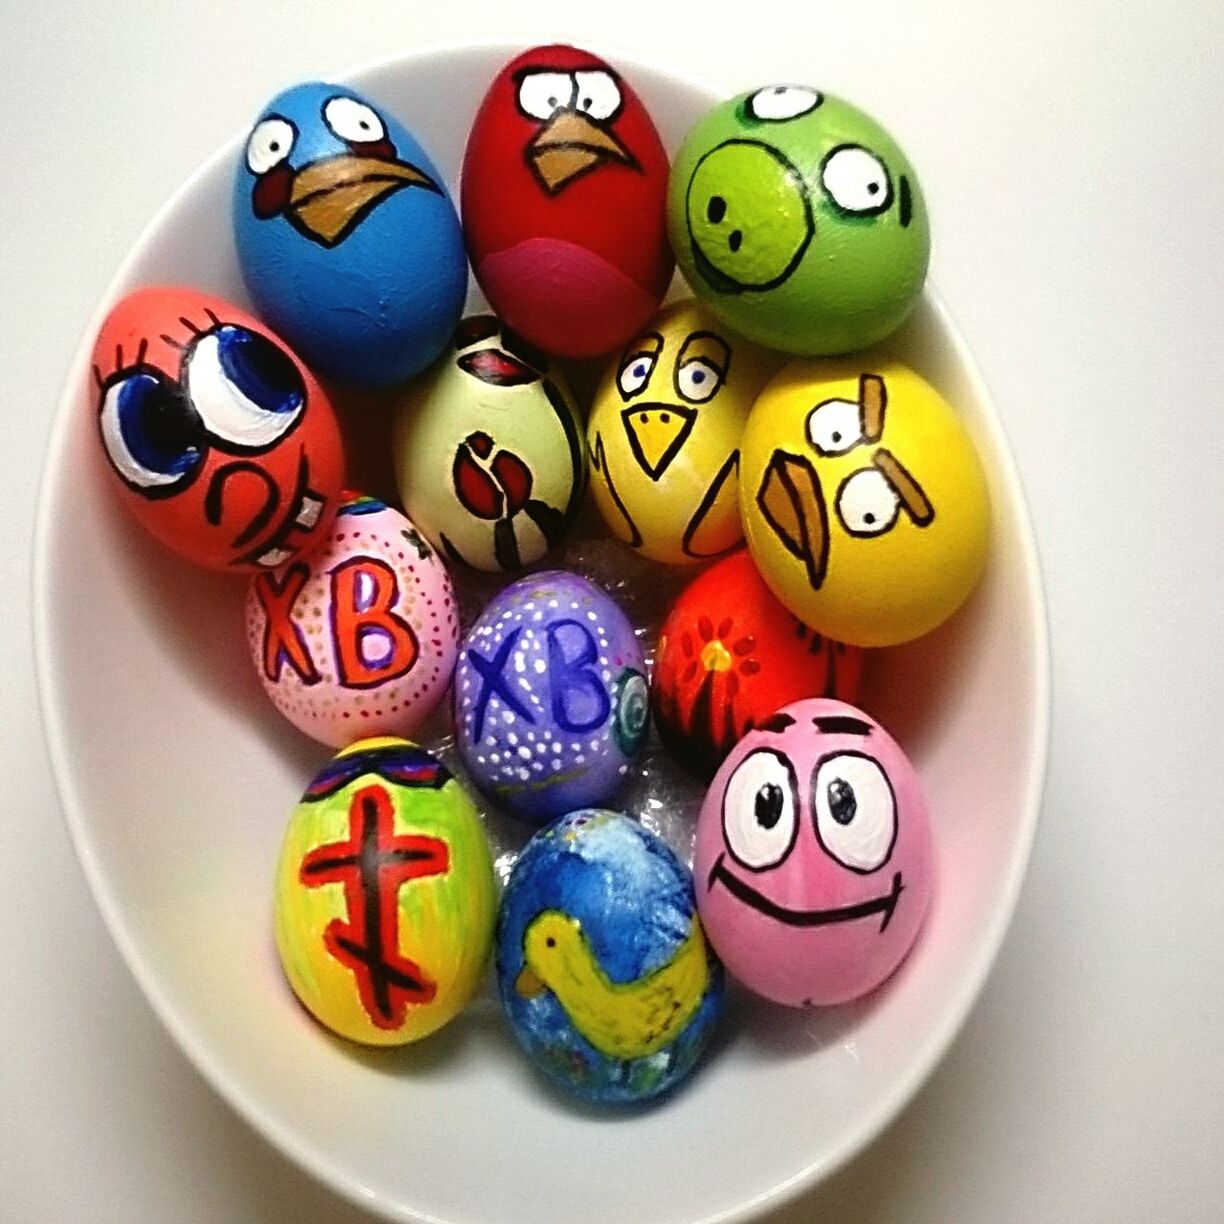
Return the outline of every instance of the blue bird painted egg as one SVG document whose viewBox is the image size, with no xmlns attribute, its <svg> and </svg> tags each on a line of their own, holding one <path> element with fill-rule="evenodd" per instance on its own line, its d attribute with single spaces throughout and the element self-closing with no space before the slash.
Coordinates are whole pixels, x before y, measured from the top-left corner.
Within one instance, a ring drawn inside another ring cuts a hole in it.
<svg viewBox="0 0 1224 1224">
<path fill-rule="evenodd" d="M 544 824 L 567 811 L 608 800 L 622 782 L 645 737 L 649 703 L 643 655 L 631 625 L 617 604 L 596 584 L 567 571 L 547 571 L 526 576 L 507 587 L 487 605 L 462 644 L 455 676 L 455 719 L 457 744 L 473 782 L 500 807 L 535 824 Z"/>
<path fill-rule="evenodd" d="M 695 906 L 691 875 L 664 842 L 621 813 L 586 808 L 572 813 L 535 834 L 523 851 L 507 883 L 499 913 L 496 952 L 499 993 L 512 1030 L 533 1064 L 553 1081 L 582 1098 L 603 1104 L 649 1101 L 675 1086 L 693 1070 L 712 1034 L 723 1005 L 723 969 L 706 941 Z"/>
<path fill-rule="evenodd" d="M 233 203 L 236 243 L 242 274 L 258 313 L 320 373 L 362 387 L 384 387 L 400 382 L 421 371 L 443 350 L 460 315 L 466 293 L 467 265 L 459 219 L 440 175 L 420 145 L 397 120 L 345 87 L 318 82 L 298 85 L 278 95 L 264 108 L 251 131 L 237 170 Z"/>
</svg>

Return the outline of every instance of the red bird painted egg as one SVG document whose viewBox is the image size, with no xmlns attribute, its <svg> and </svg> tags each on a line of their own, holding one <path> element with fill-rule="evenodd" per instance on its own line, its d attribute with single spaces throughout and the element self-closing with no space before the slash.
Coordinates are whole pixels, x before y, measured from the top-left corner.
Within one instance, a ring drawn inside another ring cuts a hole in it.
<svg viewBox="0 0 1224 1224">
<path fill-rule="evenodd" d="M 338 424 L 330 402 L 306 366 L 257 319 L 224 300 L 184 288 L 155 287 L 138 290 L 118 303 L 101 327 L 93 354 L 96 422 L 116 488 L 134 517 L 154 536 L 189 560 L 210 568 L 255 571 L 277 568 L 322 537 L 331 524 L 344 478 L 344 459 Z"/>
<path fill-rule="evenodd" d="M 652 695 L 656 724 L 665 744 L 679 760 L 701 776 L 710 777 L 741 737 L 782 707 L 805 697 L 830 697 L 852 702 L 857 698 L 863 667 L 863 651 L 815 633 L 792 616 L 769 590 L 746 550 L 741 550 L 710 567 L 681 594 L 662 627 L 655 661 Z"/>
<path fill-rule="evenodd" d="M 462 219 L 469 255 L 478 280 L 494 310 L 517 332 L 546 351 L 569 357 L 592 357 L 619 347 L 644 327 L 668 288 L 674 264 L 666 233 L 667 156 L 653 121 L 626 81 L 602 59 L 575 47 L 556 45 L 530 49 L 511 61 L 494 80 L 476 117 L 466 148 L 461 190 Z"/>
</svg>

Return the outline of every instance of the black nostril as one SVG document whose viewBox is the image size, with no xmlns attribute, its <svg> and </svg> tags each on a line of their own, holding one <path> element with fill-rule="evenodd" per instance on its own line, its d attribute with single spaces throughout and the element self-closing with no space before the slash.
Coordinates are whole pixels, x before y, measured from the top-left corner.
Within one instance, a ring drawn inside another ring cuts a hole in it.
<svg viewBox="0 0 1224 1224">
<path fill-rule="evenodd" d="M 710 198 L 707 207 L 707 218 L 713 224 L 717 224 L 721 222 L 726 213 L 726 201 L 720 196 L 716 195 Z"/>
</svg>

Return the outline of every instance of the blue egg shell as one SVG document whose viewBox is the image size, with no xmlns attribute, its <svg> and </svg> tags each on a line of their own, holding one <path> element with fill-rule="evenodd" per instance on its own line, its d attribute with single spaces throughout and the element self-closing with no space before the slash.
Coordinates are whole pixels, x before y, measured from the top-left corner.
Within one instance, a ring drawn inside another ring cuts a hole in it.
<svg viewBox="0 0 1224 1224">
<path fill-rule="evenodd" d="M 643 655 L 631 625 L 617 604 L 597 585 L 569 571 L 548 571 L 529 575 L 509 585 L 487 605 L 462 644 L 455 674 L 456 741 L 472 781 L 500 807 L 538 825 L 569 811 L 608 800 L 623 781 L 645 737 L 649 702 Z"/>
<path fill-rule="evenodd" d="M 579 1097 L 602 1104 L 649 1101 L 679 1084 L 695 1067 L 723 1010 L 723 969 L 705 939 L 697 916 L 691 875 L 666 844 L 621 813 L 584 808 L 537 832 L 525 847 L 507 883 L 499 911 L 496 960 L 500 998 L 516 1038 L 536 1068 Z"/>
<path fill-rule="evenodd" d="M 243 278 L 258 313 L 319 373 L 359 386 L 382 387 L 401 382 L 425 368 L 444 348 L 460 315 L 466 294 L 467 266 L 460 222 L 440 174 L 419 144 L 397 120 L 346 87 L 317 82 L 295 86 L 272 99 L 253 125 L 237 168 L 233 205 L 236 245 Z"/>
</svg>

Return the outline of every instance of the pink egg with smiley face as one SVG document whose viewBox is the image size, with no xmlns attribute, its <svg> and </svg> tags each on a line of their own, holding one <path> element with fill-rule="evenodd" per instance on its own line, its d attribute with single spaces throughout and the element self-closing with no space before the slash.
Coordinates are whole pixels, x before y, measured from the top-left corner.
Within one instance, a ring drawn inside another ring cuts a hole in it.
<svg viewBox="0 0 1224 1224">
<path fill-rule="evenodd" d="M 933 858 L 926 806 L 918 776 L 900 747 L 877 722 L 853 706 L 830 699 L 808 699 L 789 705 L 742 738 L 715 775 L 698 817 L 694 870 L 700 916 L 713 946 L 734 977 L 763 997 L 792 1006 L 832 1005 L 849 1001 L 874 990 L 898 968 L 918 935 L 932 892 Z"/>
</svg>

